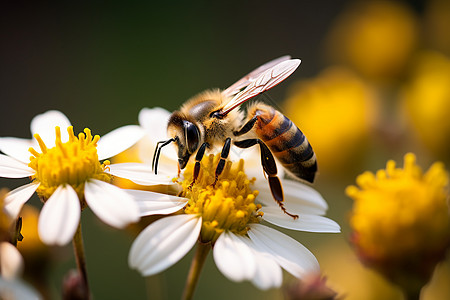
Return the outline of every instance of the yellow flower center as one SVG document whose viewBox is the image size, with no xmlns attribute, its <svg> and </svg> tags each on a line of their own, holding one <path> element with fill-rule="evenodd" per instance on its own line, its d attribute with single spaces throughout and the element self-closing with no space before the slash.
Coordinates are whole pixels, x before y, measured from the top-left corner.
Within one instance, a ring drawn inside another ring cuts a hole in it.
<svg viewBox="0 0 450 300">
<path fill-rule="evenodd" d="M 244 161 L 240 160 L 238 164 L 227 161 L 225 168 L 214 186 L 215 172 L 220 156 L 211 155 L 206 157 L 202 160 L 199 176 L 191 188 L 190 186 L 193 179 L 193 170 L 194 164 L 190 163 L 187 167 L 184 173 L 185 178 L 181 183 L 183 190 L 181 195 L 190 199 L 185 209 L 185 213 L 201 215 L 203 221 L 201 233 L 201 240 L 204 242 L 215 242 L 221 233 L 227 230 L 240 235 L 245 235 L 248 230 L 248 224 L 253 223 L 257 223 L 262 215 L 260 211 L 261 205 L 255 203 L 255 199 L 259 192 L 250 188 L 255 179 L 249 180 L 244 171 Z"/>
<path fill-rule="evenodd" d="M 449 245 L 450 233 L 450 224 L 447 187 L 449 178 L 442 163 L 434 163 L 425 174 L 416 163 L 414 154 L 410 153 L 405 156 L 403 169 L 396 167 L 394 161 L 389 161 L 385 170 L 380 170 L 375 174 L 367 172 L 357 177 L 357 182 L 360 188 L 353 186 L 348 187 L 346 191 L 349 196 L 354 199 L 353 211 L 351 216 L 350 223 L 354 232 L 353 241 L 361 255 L 369 261 L 397 262 L 420 257 L 437 256 Z"/>
<path fill-rule="evenodd" d="M 49 198 L 58 187 L 58 186 L 67 184 L 73 187 L 82 203 L 82 207 L 85 207 L 84 198 L 84 185 L 87 180 L 92 178 L 108 182 L 111 182 L 111 176 L 103 171 L 110 164 L 107 160 L 102 164 L 99 162 L 97 152 L 97 143 L 100 138 L 98 135 L 92 136 L 91 131 L 86 128 L 83 133 L 79 133 L 78 137 L 74 136 L 73 127 L 71 126 L 67 129 L 69 136 L 69 141 L 62 144 L 60 128 L 55 127 L 56 137 L 55 147 L 48 149 L 39 135 L 35 134 L 34 136 L 39 144 L 41 153 L 32 148 L 28 149 L 31 153 L 29 166 L 36 171 L 32 178 L 41 184 L 36 191 L 43 201 Z"/>
</svg>

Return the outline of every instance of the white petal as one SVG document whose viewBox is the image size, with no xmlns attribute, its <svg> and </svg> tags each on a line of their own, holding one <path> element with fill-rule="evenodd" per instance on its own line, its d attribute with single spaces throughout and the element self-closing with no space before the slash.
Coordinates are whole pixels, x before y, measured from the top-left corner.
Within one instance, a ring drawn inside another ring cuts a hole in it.
<svg viewBox="0 0 450 300">
<path fill-rule="evenodd" d="M 138 163 L 120 163 L 118 164 L 113 164 L 109 165 L 109 173 L 115 176 L 131 180 L 132 181 L 137 184 L 148 186 L 157 185 L 174 185 L 173 178 L 175 177 L 171 174 L 169 174 L 158 171 L 158 174 L 154 174 L 150 165 Z"/>
<path fill-rule="evenodd" d="M 144 276 L 152 275 L 160 272 L 168 268 L 177 262 L 193 247 L 197 240 L 200 232 L 202 222 L 201 218 L 194 215 L 188 215 L 182 214 L 163 218 L 149 225 L 146 229 L 142 231 L 133 243 L 130 251 L 128 261 L 131 268 L 136 269 Z"/>
<path fill-rule="evenodd" d="M 256 256 L 258 261 L 257 266 L 257 271 L 255 272 L 255 276 L 252 281 L 255 286 L 262 290 L 266 290 L 272 288 L 277 288 L 281 287 L 282 281 L 282 271 L 281 267 L 277 264 L 273 258 L 265 253 L 261 253 Z"/>
<path fill-rule="evenodd" d="M 141 161 L 147 164 L 152 164 L 153 158 L 158 140 L 155 139 L 155 137 L 150 137 L 147 133 L 138 143 L 138 154 Z M 166 147 L 162 148 L 158 162 L 158 170 L 174 170 L 176 173 L 178 169 L 178 158 L 173 145 L 167 145 Z M 163 141 L 162 139 L 158 141 Z"/>
<path fill-rule="evenodd" d="M 10 299 L 31 300 L 39 300 L 43 298 L 30 286 L 26 284 L 18 279 L 12 280 L 6 280 L 0 277 L 0 296 L 6 296 L 5 300 L 6 299 Z"/>
<path fill-rule="evenodd" d="M 27 184 L 13 190 L 8 193 L 5 198 L 5 210 L 10 214 L 13 219 L 17 218 L 23 205 L 28 201 L 39 186 L 39 183 L 32 183 Z"/>
<path fill-rule="evenodd" d="M 23 258 L 17 248 L 13 245 L 8 242 L 0 242 L 0 263 L 1 271 L 0 273 L 3 278 L 8 279 L 12 279 L 18 277 L 22 273 L 23 269 L 24 262 Z"/>
<path fill-rule="evenodd" d="M 123 228 L 131 223 L 137 222 L 139 219 L 139 210 L 137 205 L 131 195 L 129 195 L 123 190 L 113 185 L 99 180 L 91 179 L 85 183 L 85 198 L 88 205 L 92 210 L 102 221 L 111 226 L 118 228 Z"/>
<path fill-rule="evenodd" d="M 61 246 L 65 245 L 71 241 L 76 231 L 80 221 L 81 208 L 77 194 L 73 188 L 68 185 L 64 186 L 60 185 L 45 203 L 40 213 L 38 224 L 38 230 L 41 240 L 48 245 L 57 245 Z"/>
<path fill-rule="evenodd" d="M 260 151 L 258 146 L 256 146 L 249 148 L 240 148 L 233 145 L 230 149 L 229 159 L 232 161 L 239 161 L 240 159 L 244 159 L 245 163 L 245 167 L 246 173 L 248 169 L 256 168 L 259 170 L 257 171 L 262 170 L 260 155 Z M 217 150 L 220 152 L 221 148 Z"/>
<path fill-rule="evenodd" d="M 67 129 L 71 124 L 69 120 L 62 112 L 54 110 L 50 110 L 42 114 L 35 116 L 31 122 L 31 131 L 33 136 L 37 132 L 49 149 L 55 146 L 55 141 L 56 137 L 55 132 L 55 127 L 59 125 L 61 132 L 61 139 L 63 143 L 69 140 Z"/>
<path fill-rule="evenodd" d="M 283 180 L 281 181 L 283 188 L 285 200 L 284 204 L 288 212 L 295 214 L 302 214 L 300 213 L 323 215 L 329 207 L 321 195 L 314 189 L 302 183 L 292 180 Z M 270 188 L 267 182 L 264 183 L 260 182 L 255 184 L 254 188 L 260 192 L 257 198 L 258 201 L 264 205 L 269 206 L 278 206 L 278 205 L 271 195 Z"/>
<path fill-rule="evenodd" d="M 128 125 L 116 129 L 101 137 L 98 143 L 97 149 L 99 160 L 102 160 L 116 155 L 124 151 L 129 148 L 137 142 L 146 133 L 139 126 L 135 125 Z"/>
<path fill-rule="evenodd" d="M 1 151 L 9 156 L 14 158 L 20 161 L 29 164 L 30 160 L 31 153 L 28 151 L 30 147 L 35 147 L 36 144 L 30 139 L 26 139 L 11 137 L 0 137 L 0 151 Z"/>
<path fill-rule="evenodd" d="M 242 238 L 243 241 L 249 246 L 252 251 L 256 261 L 257 261 L 255 274 L 251 282 L 260 289 L 265 290 L 272 288 L 277 288 L 281 286 L 282 282 L 282 272 L 281 268 L 275 260 L 271 255 L 258 249 L 250 238 Z"/>
<path fill-rule="evenodd" d="M 249 280 L 253 279 L 256 269 L 257 260 L 255 262 L 255 257 L 249 247 L 237 236 L 231 233 L 226 232 L 221 234 L 214 245 L 213 254 L 215 262 L 220 271 L 230 280 L 238 282 L 245 280 Z"/>
<path fill-rule="evenodd" d="M 139 190 L 127 190 L 129 189 L 123 191 L 125 191 L 133 197 L 137 204 L 140 212 L 140 216 L 143 216 L 159 214 L 170 214 L 175 212 L 183 208 L 187 203 L 189 199 L 165 194 Z"/>
<path fill-rule="evenodd" d="M 311 232 L 321 232 L 336 233 L 340 232 L 340 227 L 337 223 L 330 219 L 322 216 L 307 214 L 299 214 L 299 219 L 294 219 L 281 211 L 280 207 L 264 207 L 262 210 L 264 213 L 263 219 L 275 225 L 289 229 L 296 230 Z"/>
<path fill-rule="evenodd" d="M 154 147 L 156 147 L 156 143 L 160 141 L 168 140 L 169 138 L 167 135 L 167 126 L 171 113 L 166 110 L 162 108 L 157 107 L 151 109 L 147 108 L 143 108 L 139 113 L 139 124 L 143 127 L 146 132 L 147 137 L 150 139 L 153 146 L 153 148 L 150 155 L 153 155 Z M 173 146 L 169 145 L 162 149 L 164 149 L 161 154 L 167 157 L 176 162 L 177 160 L 177 155 Z"/>
<path fill-rule="evenodd" d="M 154 137 L 156 141 L 163 140 L 167 139 L 167 126 L 171 113 L 165 109 L 158 107 L 153 108 L 144 108 L 140 110 L 138 118 L 140 126 L 146 131 L 149 136 Z"/>
<path fill-rule="evenodd" d="M 21 161 L 15 159 L 6 155 L 0 154 L 0 175 L 1 177 L 12 178 L 22 178 L 30 176 L 36 173 L 36 171 L 28 166 L 27 164 Z"/>
<path fill-rule="evenodd" d="M 316 259 L 312 253 L 302 245 L 295 240 L 284 234 L 276 230 L 260 224 L 251 224 L 248 233 L 250 238 L 258 249 L 263 252 L 266 252 L 274 257 L 278 264 L 287 271 L 296 277 L 300 277 L 311 272 L 317 272 L 319 269 L 319 265 Z"/>
</svg>

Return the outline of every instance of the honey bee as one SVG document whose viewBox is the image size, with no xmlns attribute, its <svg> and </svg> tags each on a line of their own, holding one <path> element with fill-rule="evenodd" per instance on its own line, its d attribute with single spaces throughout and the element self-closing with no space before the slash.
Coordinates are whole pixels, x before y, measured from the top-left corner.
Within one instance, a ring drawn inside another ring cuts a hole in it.
<svg viewBox="0 0 450 300">
<path fill-rule="evenodd" d="M 241 148 L 249 148 L 257 144 L 260 148 L 262 166 L 268 180 L 273 198 L 284 212 L 295 219 L 299 215 L 293 215 L 286 210 L 283 204 L 284 198 L 282 186 L 277 174 L 277 167 L 274 157 L 275 156 L 288 173 L 298 179 L 313 183 L 317 169 L 316 156 L 309 142 L 302 132 L 294 123 L 281 113 L 269 105 L 258 102 L 250 105 L 247 109 L 247 117 L 239 108 L 243 103 L 280 83 L 293 73 L 301 63 L 300 59 L 292 59 L 288 56 L 283 56 L 261 66 L 248 74 L 225 90 L 207 90 L 191 98 L 169 117 L 167 129 L 169 140 L 158 142 L 153 159 L 153 169 L 156 174 L 161 148 L 173 142 L 178 154 L 178 161 L 179 171 L 185 168 L 191 156 L 195 155 L 195 161 L 192 186 L 198 177 L 200 169 L 200 163 L 206 151 L 218 146 L 222 147 L 221 155 L 215 173 L 215 184 L 224 168 L 226 160 L 229 155 L 231 144 Z"/>
</svg>

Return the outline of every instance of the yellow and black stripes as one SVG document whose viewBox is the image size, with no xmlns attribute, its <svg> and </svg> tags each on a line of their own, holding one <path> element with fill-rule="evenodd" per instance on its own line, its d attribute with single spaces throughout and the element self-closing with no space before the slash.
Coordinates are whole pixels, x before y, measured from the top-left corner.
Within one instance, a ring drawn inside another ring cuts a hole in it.
<svg viewBox="0 0 450 300">
<path fill-rule="evenodd" d="M 317 164 L 314 152 L 306 137 L 298 127 L 290 120 L 272 107 L 261 104 L 254 109 L 254 115 L 257 119 L 255 126 L 255 132 L 260 139 L 269 147 L 273 154 L 288 171 L 293 175 L 309 182 L 313 182 L 317 169 Z"/>
</svg>

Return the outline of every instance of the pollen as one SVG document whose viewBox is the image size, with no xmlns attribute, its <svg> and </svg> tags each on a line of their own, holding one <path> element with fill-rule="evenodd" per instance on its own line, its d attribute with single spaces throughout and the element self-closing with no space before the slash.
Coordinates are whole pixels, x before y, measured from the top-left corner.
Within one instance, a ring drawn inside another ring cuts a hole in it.
<svg viewBox="0 0 450 300">
<path fill-rule="evenodd" d="M 450 223 L 448 203 L 448 189 L 449 177 L 442 163 L 434 163 L 425 174 L 416 163 L 415 154 L 409 153 L 405 155 L 403 168 L 398 168 L 394 161 L 389 161 L 384 169 L 376 173 L 366 172 L 357 177 L 357 183 L 359 187 L 353 186 L 348 187 L 346 192 L 354 201 L 353 209 L 350 219 L 350 224 L 353 230 L 352 241 L 363 261 L 369 264 L 391 268 L 393 264 L 411 265 L 411 262 L 430 261 L 430 257 L 441 257 L 445 250 L 450 244 Z"/>
<path fill-rule="evenodd" d="M 31 178 L 36 182 L 40 183 L 37 193 L 43 201 L 46 201 L 60 185 L 71 185 L 77 193 L 83 208 L 85 206 L 83 194 L 85 181 L 92 178 L 108 182 L 111 182 L 111 176 L 103 171 L 109 166 L 109 161 L 105 161 L 101 164 L 98 159 L 97 150 L 97 143 L 100 138 L 98 135 L 92 136 L 91 131 L 86 128 L 83 133 L 79 133 L 78 137 L 74 135 L 73 126 L 66 128 L 69 135 L 69 141 L 64 143 L 61 141 L 61 132 L 59 127 L 55 127 L 56 139 L 54 148 L 48 148 L 38 133 L 34 135 L 38 143 L 41 151 L 39 152 L 33 148 L 28 149 L 31 154 L 29 166 L 37 172 Z"/>
<path fill-rule="evenodd" d="M 202 160 L 199 176 L 191 188 L 190 186 L 193 178 L 193 170 L 194 164 L 188 164 L 184 175 L 184 179 L 181 183 L 183 190 L 182 195 L 190 199 L 185 209 L 185 213 L 201 215 L 203 221 L 201 233 L 201 240 L 204 242 L 215 242 L 219 235 L 225 231 L 230 231 L 236 234 L 243 235 L 247 233 L 249 224 L 254 223 L 258 223 L 263 213 L 258 210 L 262 207 L 254 202 L 259 192 L 250 188 L 255 179 L 248 179 L 244 171 L 244 161 L 242 160 L 236 163 L 227 162 L 223 172 L 214 186 L 215 172 L 220 156 L 209 155 Z"/>
</svg>

